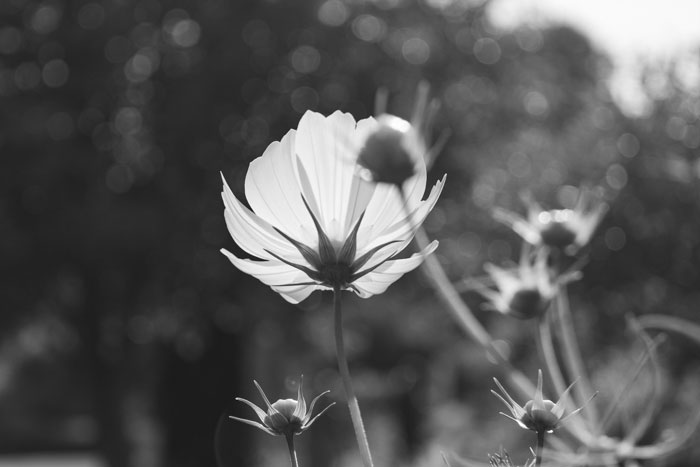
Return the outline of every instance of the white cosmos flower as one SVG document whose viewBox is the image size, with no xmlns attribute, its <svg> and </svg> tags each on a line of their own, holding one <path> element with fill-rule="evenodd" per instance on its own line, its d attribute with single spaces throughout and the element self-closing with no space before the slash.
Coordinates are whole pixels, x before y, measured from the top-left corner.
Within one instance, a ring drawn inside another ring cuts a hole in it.
<svg viewBox="0 0 700 467">
<path fill-rule="evenodd" d="M 397 188 L 393 185 L 372 183 L 359 177 L 355 162 L 358 150 L 379 124 L 373 117 L 356 122 L 350 114 L 336 112 L 327 117 L 308 110 L 300 120 L 297 130 L 292 129 L 278 142 L 271 143 L 262 156 L 252 161 L 245 179 L 245 194 L 251 209 L 247 208 L 234 196 L 225 180 L 222 195 L 225 207 L 225 218 L 230 233 L 240 248 L 257 259 L 243 259 L 226 250 L 221 250 L 238 269 L 259 279 L 292 303 L 299 303 L 315 290 L 352 290 L 363 298 L 382 293 L 405 273 L 414 269 L 437 247 L 437 241 L 408 258 L 396 259 L 396 255 L 408 245 L 414 234 L 413 226 L 420 225 L 434 206 L 443 188 L 444 178 L 433 187 L 427 199 L 422 201 L 426 185 L 426 166 L 420 163 L 415 175 L 402 184 L 408 204 L 406 209 Z"/>
</svg>

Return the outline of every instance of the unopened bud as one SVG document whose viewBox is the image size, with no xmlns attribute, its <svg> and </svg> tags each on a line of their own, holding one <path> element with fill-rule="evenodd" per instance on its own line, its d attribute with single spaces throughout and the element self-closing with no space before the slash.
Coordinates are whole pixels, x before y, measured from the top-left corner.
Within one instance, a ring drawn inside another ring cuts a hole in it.
<svg viewBox="0 0 700 467">
<path fill-rule="evenodd" d="M 365 143 L 358 156 L 358 164 L 367 171 L 370 179 L 379 183 L 387 183 L 401 186 L 404 182 L 415 174 L 416 158 L 411 151 L 419 151 L 419 147 L 411 147 L 418 144 L 414 129 L 409 122 L 392 115 L 384 114 L 377 118 L 378 125 L 377 129 L 367 137 Z"/>
</svg>

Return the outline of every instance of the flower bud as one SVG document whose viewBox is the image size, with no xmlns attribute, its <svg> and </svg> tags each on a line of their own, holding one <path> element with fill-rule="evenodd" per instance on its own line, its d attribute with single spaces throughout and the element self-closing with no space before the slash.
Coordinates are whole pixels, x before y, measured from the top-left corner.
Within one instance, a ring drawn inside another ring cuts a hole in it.
<svg viewBox="0 0 700 467">
<path fill-rule="evenodd" d="M 537 387 L 533 399 L 526 402 L 524 406 L 519 405 L 508 393 L 503 387 L 498 380 L 493 378 L 501 394 L 492 390 L 491 392 L 495 395 L 508 407 L 510 414 L 501 413 L 517 423 L 521 428 L 530 430 L 540 433 L 548 433 L 553 431 L 561 425 L 563 421 L 579 412 L 583 407 L 577 409 L 564 416 L 566 400 L 573 384 L 566 388 L 556 403 L 544 398 L 542 388 L 543 384 L 541 369 L 538 373 Z"/>
<path fill-rule="evenodd" d="M 377 118 L 378 126 L 376 130 L 368 136 L 366 141 L 358 156 L 358 164 L 368 172 L 369 177 L 373 182 L 394 184 L 399 186 L 405 181 L 414 175 L 416 170 L 416 158 L 411 151 L 416 151 L 420 148 L 414 147 L 418 142 L 411 124 L 407 121 L 392 115 L 385 114 Z"/>
<path fill-rule="evenodd" d="M 296 434 L 302 431 L 303 420 L 298 417 L 296 413 L 298 405 L 298 401 L 291 399 L 284 399 L 275 401 L 269 410 L 267 415 L 264 419 L 263 423 L 273 431 L 282 434 Z"/>
<path fill-rule="evenodd" d="M 283 435 L 290 439 L 295 435 L 302 433 L 307 429 L 327 410 L 335 403 L 332 403 L 322 410 L 317 415 L 312 416 L 313 409 L 318 399 L 330 391 L 325 391 L 314 398 L 308 407 L 302 393 L 303 377 L 299 385 L 297 399 L 281 399 L 271 404 L 259 384 L 255 380 L 254 383 L 267 407 L 267 412 L 253 403 L 241 397 L 235 399 L 246 404 L 254 410 L 260 421 L 258 422 L 233 416 L 228 417 L 255 427 L 272 435 Z"/>
<path fill-rule="evenodd" d="M 525 413 L 521 416 L 519 421 L 530 430 L 538 432 L 551 432 L 558 427 L 560 421 L 563 414 L 563 409 L 559 408 L 555 403 L 547 399 L 543 399 L 537 403 L 533 400 L 528 401 L 523 408 Z"/>
</svg>

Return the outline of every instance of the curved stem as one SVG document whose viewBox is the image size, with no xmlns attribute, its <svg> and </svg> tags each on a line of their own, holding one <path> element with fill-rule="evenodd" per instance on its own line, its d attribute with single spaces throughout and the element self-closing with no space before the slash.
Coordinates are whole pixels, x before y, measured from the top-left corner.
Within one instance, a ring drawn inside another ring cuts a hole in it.
<svg viewBox="0 0 700 467">
<path fill-rule="evenodd" d="M 458 325 L 496 360 L 513 387 L 517 389 L 522 397 L 531 398 L 536 389 L 530 380 L 513 366 L 501 349 L 495 345 L 490 335 L 473 314 L 469 308 L 464 302 L 448 277 L 435 255 L 429 255 L 424 258 L 422 267 L 432 286 Z M 397 188 L 402 198 L 405 212 L 415 234 L 414 238 L 418 246 L 419 251 L 425 249 L 430 243 L 428 236 L 422 226 L 416 226 L 414 221 L 403 189 Z"/>
<path fill-rule="evenodd" d="M 576 383 L 573 388 L 577 396 L 578 401 L 578 405 L 582 405 L 590 398 L 593 393 L 590 382 L 582 357 L 573 326 L 566 286 L 561 284 L 559 292 L 556 297 L 556 305 L 558 321 L 562 339 L 564 361 L 569 369 L 569 377 L 578 378 Z M 591 429 L 594 433 L 598 433 L 600 428 L 598 412 L 595 404 L 591 404 L 586 411 Z"/>
<path fill-rule="evenodd" d="M 561 371 L 553 344 L 550 321 L 550 315 L 548 314 L 540 320 L 538 331 L 535 332 L 537 339 L 538 346 L 542 354 L 542 359 L 544 360 L 548 375 L 553 383 L 556 393 L 562 395 L 565 391 L 567 386 Z M 585 426 L 581 426 L 582 422 L 577 417 L 573 417 L 570 422 L 564 425 L 564 428 L 568 430 L 584 444 L 589 444 L 592 440 L 590 434 L 586 431 Z M 577 408 L 571 398 L 566 398 L 566 407 L 569 412 L 576 410 Z"/>
<path fill-rule="evenodd" d="M 544 446 L 544 441 L 546 432 L 543 430 L 539 430 L 535 433 L 537 433 L 537 441 L 536 454 L 535 467 L 540 467 L 542 462 L 542 453 Z"/>
<path fill-rule="evenodd" d="M 286 434 L 286 439 L 289 451 L 290 458 L 292 467 L 298 467 L 298 462 L 296 453 L 294 445 L 294 435 L 292 434 L 288 434 L 287 436 Z"/>
<path fill-rule="evenodd" d="M 333 293 L 334 301 L 335 338 L 337 359 L 347 398 L 348 406 L 357 441 L 364 467 L 373 467 L 371 455 L 358 401 L 353 390 L 352 381 L 346 357 L 344 343 L 342 327 L 342 319 L 340 293 L 340 289 L 336 288 Z"/>
</svg>

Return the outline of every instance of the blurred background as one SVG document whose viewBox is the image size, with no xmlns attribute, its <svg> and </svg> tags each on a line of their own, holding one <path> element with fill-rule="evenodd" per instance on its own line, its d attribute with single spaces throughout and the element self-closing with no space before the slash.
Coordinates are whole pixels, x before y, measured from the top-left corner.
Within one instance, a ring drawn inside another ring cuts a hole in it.
<svg viewBox="0 0 700 467">
<path fill-rule="evenodd" d="M 584 278 L 571 288 L 577 330 L 603 402 L 621 383 L 619 375 L 641 351 L 625 324 L 625 314 L 665 313 L 698 322 L 700 243 L 700 53 L 692 29 L 662 22 L 667 18 L 698 19 L 694 3 L 624 2 L 614 11 L 588 1 L 586 13 L 550 11 L 544 2 L 457 0 L 170 1 L 166 0 L 2 0 L 0 12 L 0 466 L 145 467 L 253 466 L 287 465 L 285 442 L 226 418 L 255 416 L 236 396 L 259 402 L 251 379 L 259 381 L 272 399 L 292 397 L 302 373 L 308 398 L 330 388 L 329 400 L 343 401 L 334 355 L 329 297 L 318 293 L 294 307 L 256 280 L 237 271 L 218 251 L 223 247 L 237 251 L 223 224 L 220 170 L 241 200 L 247 164 L 297 123 L 305 110 L 351 112 L 357 119 L 371 116 L 376 89 L 384 87 L 390 91 L 389 111 L 408 117 L 418 81 L 427 79 L 443 104 L 435 127 L 452 135 L 431 173 L 429 183 L 448 172 L 447 187 L 425 227 L 441 244 L 437 253 L 454 281 L 483 274 L 483 262 L 504 263 L 518 258 L 519 238 L 490 218 L 495 205 L 523 213 L 518 194 L 529 189 L 546 207 L 569 206 L 582 182 L 603 186 L 612 208 L 594 237 Z M 346 330 L 352 371 L 378 466 L 439 466 L 441 450 L 482 461 L 502 445 L 521 463 L 535 439 L 496 412 L 503 409 L 489 391 L 496 371 L 480 349 L 462 336 L 416 271 L 369 301 L 346 296 Z M 690 340 L 670 339 L 661 347 L 667 404 L 645 440 L 651 442 L 680 425 L 700 394 L 700 352 Z M 348 415 L 341 402 L 299 440 L 300 464 L 311 467 L 350 467 L 360 465 Z M 479 297 L 465 293 L 465 299 L 526 374 L 536 375 L 538 354 L 528 325 L 481 310 Z M 694 466 L 700 461 L 700 442 L 691 445 L 659 465 Z M 642 383 L 625 402 L 633 412 L 644 409 Z M 607 22 L 576 22 L 591 17 Z"/>
</svg>

